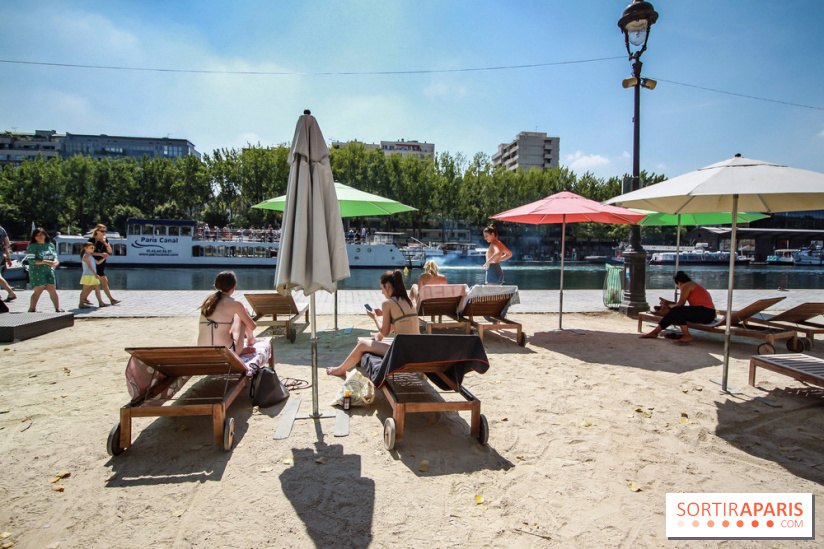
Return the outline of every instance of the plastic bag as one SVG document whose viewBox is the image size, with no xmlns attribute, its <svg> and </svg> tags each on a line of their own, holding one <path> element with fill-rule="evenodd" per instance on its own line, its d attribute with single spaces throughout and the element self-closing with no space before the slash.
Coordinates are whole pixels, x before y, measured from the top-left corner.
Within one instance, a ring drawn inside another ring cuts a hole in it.
<svg viewBox="0 0 824 549">
<path fill-rule="evenodd" d="M 350 390 L 350 406 L 366 406 L 371 405 L 375 397 L 375 387 L 372 381 L 363 375 L 356 369 L 352 369 L 347 375 L 343 385 L 340 389 L 331 403 L 330 406 L 342 405 L 346 390 Z"/>
</svg>

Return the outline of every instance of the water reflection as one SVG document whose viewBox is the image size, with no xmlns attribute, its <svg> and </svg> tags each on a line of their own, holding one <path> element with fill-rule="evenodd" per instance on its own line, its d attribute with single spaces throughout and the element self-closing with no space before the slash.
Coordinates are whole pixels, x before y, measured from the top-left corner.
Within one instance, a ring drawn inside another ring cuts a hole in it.
<svg viewBox="0 0 824 549">
<path fill-rule="evenodd" d="M 211 290 L 215 275 L 223 268 L 126 268 L 110 267 L 106 269 L 110 285 L 115 290 Z M 780 287 L 790 289 L 819 289 L 824 287 L 821 267 L 746 265 L 735 268 L 735 289 L 776 289 Z M 538 263 L 523 265 L 505 265 L 504 270 L 507 284 L 514 284 L 523 289 L 558 289 L 560 281 L 560 263 Z M 606 273 L 605 265 L 578 263 L 567 263 L 564 272 L 564 289 L 603 289 Z M 272 268 L 236 268 L 240 290 L 273 290 L 275 272 Z M 727 289 L 728 270 L 727 266 L 686 266 L 682 269 L 699 283 L 710 289 Z M 350 277 L 339 284 L 340 289 L 377 289 L 379 277 L 386 269 L 352 269 Z M 484 283 L 484 270 L 479 266 L 448 266 L 440 269 L 451 282 L 471 285 Z M 673 266 L 648 266 L 646 287 L 656 289 L 672 287 Z M 80 269 L 73 267 L 59 267 L 56 272 L 58 286 L 62 288 L 79 288 Z M 411 268 L 405 276 L 407 287 L 416 282 L 422 270 Z"/>
</svg>

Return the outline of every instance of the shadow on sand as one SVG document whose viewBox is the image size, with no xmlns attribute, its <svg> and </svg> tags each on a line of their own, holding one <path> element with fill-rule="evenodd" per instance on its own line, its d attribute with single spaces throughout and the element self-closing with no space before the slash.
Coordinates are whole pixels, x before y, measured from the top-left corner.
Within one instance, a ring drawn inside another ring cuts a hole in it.
<svg viewBox="0 0 824 549">
<path fill-rule="evenodd" d="M 774 462 L 796 476 L 824 485 L 824 400 L 824 389 L 810 387 L 776 388 L 769 391 L 756 387 L 750 387 L 747 391 L 759 393 L 762 400 L 755 399 L 747 401 L 731 399 L 717 403 L 718 422 L 715 434 L 745 452 L 758 458 Z"/>
</svg>

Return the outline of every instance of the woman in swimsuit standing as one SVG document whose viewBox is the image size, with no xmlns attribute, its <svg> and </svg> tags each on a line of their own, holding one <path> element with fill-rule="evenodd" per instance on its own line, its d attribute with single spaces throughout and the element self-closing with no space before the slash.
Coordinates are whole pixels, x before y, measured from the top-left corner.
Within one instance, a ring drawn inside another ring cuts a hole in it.
<svg viewBox="0 0 824 549">
<path fill-rule="evenodd" d="M 381 289 L 385 298 L 380 309 L 375 311 L 367 310 L 367 314 L 375 321 L 378 331 L 374 336 L 374 340 L 359 340 L 355 348 L 339 366 L 327 368 L 327 374 L 343 377 L 350 368 L 359 364 L 364 353 L 370 353 L 385 357 L 390 345 L 381 340 L 394 330 L 395 334 L 420 334 L 419 321 L 416 310 L 408 296 L 403 279 L 403 273 L 399 270 L 385 272 L 380 278 Z"/>
<path fill-rule="evenodd" d="M 512 258 L 512 253 L 498 238 L 497 230 L 492 224 L 483 230 L 483 235 L 485 240 L 489 245 L 486 254 L 486 261 L 483 266 L 486 270 L 485 284 L 490 285 L 502 285 L 504 282 L 504 275 L 499 262 Z"/>
<path fill-rule="evenodd" d="M 254 332 L 256 325 L 241 302 L 236 301 L 231 297 L 236 288 L 237 280 L 234 271 L 223 271 L 216 276 L 214 286 L 217 291 L 209 297 L 202 303 L 197 346 L 224 346 L 234 351 L 239 355 L 255 350 L 250 348 L 255 342 Z"/>
</svg>

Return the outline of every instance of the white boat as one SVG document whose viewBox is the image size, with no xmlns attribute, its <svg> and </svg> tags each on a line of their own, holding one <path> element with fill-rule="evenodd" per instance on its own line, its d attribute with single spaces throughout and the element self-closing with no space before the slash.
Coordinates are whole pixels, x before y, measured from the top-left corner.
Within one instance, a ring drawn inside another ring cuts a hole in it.
<svg viewBox="0 0 824 549">
<path fill-rule="evenodd" d="M 111 231 L 107 236 L 113 252 L 106 265 L 183 267 L 198 266 L 254 267 L 272 267 L 276 265 L 279 242 L 274 232 L 233 229 L 223 229 L 207 232 L 199 230 L 197 222 L 188 220 L 130 219 L 127 223 L 127 233 L 125 237 Z M 392 240 L 383 237 L 379 240 L 376 233 L 375 241 L 364 243 L 350 243 L 346 245 L 350 267 L 404 268 L 407 259 Z M 89 235 L 57 235 L 55 239 L 59 261 L 66 265 L 79 264 L 82 244 L 88 240 Z"/>
<path fill-rule="evenodd" d="M 26 252 L 13 252 L 9 254 L 11 261 L 11 265 L 6 267 L 2 274 L 3 278 L 8 281 L 26 280 L 27 276 L 27 267 L 23 262 L 26 257 Z"/>
<path fill-rule="evenodd" d="M 426 247 L 425 252 L 427 259 L 433 259 L 439 264 L 462 263 L 481 263 L 485 262 L 487 248 L 477 248 L 477 244 L 470 242 L 446 242 L 433 249 Z"/>
<path fill-rule="evenodd" d="M 790 265 L 794 265 L 794 254 L 798 252 L 798 249 L 776 249 L 773 254 L 768 256 L 766 260 L 767 264 Z"/>
<path fill-rule="evenodd" d="M 719 251 L 708 251 L 701 249 L 690 251 L 683 251 L 678 254 L 678 261 L 679 265 L 699 264 L 716 264 L 720 265 L 729 264 L 730 260 L 730 253 Z M 675 264 L 676 254 L 672 252 L 653 253 L 649 259 L 649 264 L 668 265 Z M 744 256 L 740 254 L 736 254 L 735 259 L 735 264 L 746 264 L 752 262 L 753 258 Z"/>
<path fill-rule="evenodd" d="M 792 254 L 795 265 L 822 265 L 822 248 L 811 247 L 810 248 L 799 250 Z"/>
</svg>

